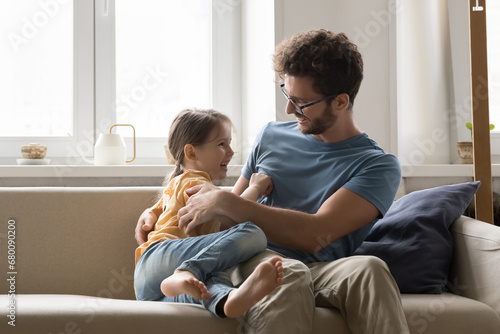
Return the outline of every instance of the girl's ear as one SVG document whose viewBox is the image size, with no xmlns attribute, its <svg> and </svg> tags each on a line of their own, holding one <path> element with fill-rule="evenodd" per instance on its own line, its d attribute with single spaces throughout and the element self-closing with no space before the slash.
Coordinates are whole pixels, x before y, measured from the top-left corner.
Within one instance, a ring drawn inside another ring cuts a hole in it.
<svg viewBox="0 0 500 334">
<path fill-rule="evenodd" d="M 196 156 L 195 147 L 191 144 L 186 144 L 184 147 L 184 158 L 190 161 L 196 160 Z"/>
</svg>

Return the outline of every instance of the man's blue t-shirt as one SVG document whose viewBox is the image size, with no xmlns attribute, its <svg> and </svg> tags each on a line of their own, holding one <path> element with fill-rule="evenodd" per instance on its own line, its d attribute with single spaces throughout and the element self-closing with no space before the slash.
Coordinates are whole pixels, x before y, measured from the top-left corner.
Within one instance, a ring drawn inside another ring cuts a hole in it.
<svg viewBox="0 0 500 334">
<path fill-rule="evenodd" d="M 268 197 L 259 199 L 261 203 L 270 206 L 296 210 L 314 214 L 327 199 L 341 187 L 346 188 L 361 196 L 376 206 L 383 217 L 393 201 L 401 179 L 400 164 L 395 156 L 386 152 L 364 133 L 340 142 L 332 143 L 321 142 L 310 135 L 301 134 L 296 122 L 272 122 L 267 124 L 257 137 L 252 150 L 241 173 L 248 180 L 254 172 L 264 173 L 272 178 L 274 189 Z M 331 261 L 351 255 L 362 243 L 377 218 L 367 225 L 337 240 L 332 240 L 327 236 L 318 241 L 318 248 L 325 247 L 315 254 L 310 254 L 285 247 L 269 242 L 270 248 L 288 257 L 294 258 L 306 263 L 313 262 Z"/>
</svg>

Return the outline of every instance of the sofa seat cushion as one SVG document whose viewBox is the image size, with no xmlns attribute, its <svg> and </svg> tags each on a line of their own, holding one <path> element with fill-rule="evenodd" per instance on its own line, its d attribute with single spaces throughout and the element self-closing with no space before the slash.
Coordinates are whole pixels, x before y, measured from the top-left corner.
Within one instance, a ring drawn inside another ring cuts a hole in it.
<svg viewBox="0 0 500 334">
<path fill-rule="evenodd" d="M 178 334 L 205 333 L 243 333 L 243 326 L 249 326 L 240 319 L 218 319 L 199 305 L 113 299 L 76 295 L 46 294 L 23 294 L 17 295 L 16 328 L 16 334 L 48 333 L 89 333 L 98 334 L 121 333 L 153 333 L 164 327 L 165 332 Z M 337 334 L 351 334 L 338 309 L 316 308 L 314 328 L 314 334 L 324 334 L 331 333 L 331 329 L 335 328 Z M 0 305 L 8 305 L 8 295 L 0 295 Z"/>
<path fill-rule="evenodd" d="M 218 319 L 199 305 L 112 299 L 75 295 L 17 295 L 16 333 L 62 333 L 139 333 L 156 332 L 160 327 L 171 333 L 241 333 L 244 326 L 248 326 L 240 319 Z M 448 293 L 440 295 L 420 295 L 402 294 L 402 300 L 405 314 L 412 334 L 420 333 L 433 334 L 452 333 L 456 334 L 467 333 L 498 333 L 500 326 L 500 316 L 486 304 Z M 314 333 L 331 333 L 333 328 L 337 334 L 350 334 L 349 330 L 338 310 L 317 307 L 315 312 Z M 0 305 L 8 305 L 7 295 L 0 295 Z"/>
<path fill-rule="evenodd" d="M 27 295 L 17 295 L 16 333 L 91 333 L 96 334 L 123 333 L 156 333 L 161 328 L 170 333 L 207 333 L 207 328 L 215 328 L 217 333 L 238 333 L 239 322 L 231 319 L 220 320 L 200 306 L 192 304 L 178 304 L 170 303 L 112 299 L 77 295 L 45 295 L 29 294 Z M 7 305 L 7 295 L 0 295 L 0 305 Z"/>
<path fill-rule="evenodd" d="M 48 333 L 89 333 L 98 334 L 121 333 L 152 333 L 164 328 L 165 332 L 178 334 L 205 333 L 242 333 L 244 326 L 249 326 L 240 319 L 219 319 L 207 311 L 201 306 L 193 304 L 179 304 L 163 302 L 156 302 L 112 299 L 77 295 L 47 294 L 22 294 L 16 296 L 17 305 L 15 330 L 17 334 Z M 339 311 L 335 309 L 316 308 L 314 334 L 324 334 L 331 333 L 331 329 L 335 328 L 337 334 L 350 334 L 349 330 Z M 8 295 L 0 295 L 0 305 L 8 305 Z"/>
<path fill-rule="evenodd" d="M 482 333 L 487 334 L 500 333 L 500 317 L 492 308 L 485 304 L 474 300 L 449 293 L 444 293 L 440 295 L 410 294 L 402 294 L 402 303 L 411 333 L 452 333 L 456 334 L 463 333 Z"/>
</svg>

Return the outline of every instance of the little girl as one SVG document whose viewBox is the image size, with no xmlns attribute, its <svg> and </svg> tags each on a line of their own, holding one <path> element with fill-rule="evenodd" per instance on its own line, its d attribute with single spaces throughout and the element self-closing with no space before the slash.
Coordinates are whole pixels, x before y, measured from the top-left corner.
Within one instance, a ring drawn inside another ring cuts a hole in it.
<svg viewBox="0 0 500 334">
<path fill-rule="evenodd" d="M 150 214 L 157 218 L 154 230 L 148 236 L 148 241 L 137 248 L 136 253 L 135 286 L 137 299 L 201 304 L 207 309 L 219 317 L 235 318 L 240 316 L 283 282 L 283 271 L 281 258 L 277 256 L 266 262 L 261 263 L 250 276 L 238 289 L 234 287 L 225 270 L 245 261 L 264 251 L 267 246 L 267 240 L 264 233 L 253 223 L 242 223 L 221 232 L 219 221 L 211 221 L 199 226 L 188 236 L 178 226 L 177 211 L 185 205 L 188 199 L 185 190 L 196 185 L 226 178 L 229 163 L 234 153 L 230 146 L 232 125 L 228 117 L 214 110 L 187 109 L 182 111 L 173 121 L 169 135 L 169 149 L 176 162 L 176 168 L 168 180 L 168 184 L 157 204 L 150 208 Z M 272 182 L 265 174 L 254 174 L 251 179 L 249 188 L 241 196 L 255 201 L 261 195 L 268 195 L 272 188 Z"/>
</svg>

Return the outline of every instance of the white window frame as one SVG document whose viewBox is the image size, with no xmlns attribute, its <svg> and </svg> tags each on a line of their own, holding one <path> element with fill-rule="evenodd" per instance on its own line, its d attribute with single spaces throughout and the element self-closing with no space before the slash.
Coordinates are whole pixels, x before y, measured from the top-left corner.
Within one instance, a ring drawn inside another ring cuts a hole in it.
<svg viewBox="0 0 500 334">
<path fill-rule="evenodd" d="M 55 136 L 51 137 L 41 136 L 0 137 L 0 164 L 15 164 L 15 159 L 21 157 L 20 148 L 23 145 L 34 142 L 42 143 L 50 148 L 50 156 L 55 158 L 52 163 L 63 164 L 72 164 L 79 163 L 78 155 L 76 151 L 74 141 L 82 142 L 86 137 L 94 137 L 93 126 L 94 95 L 93 91 L 94 73 L 93 67 L 94 57 L 93 53 L 94 37 L 93 22 L 94 0 L 79 0 L 74 2 L 73 6 L 74 18 L 74 57 L 73 61 L 74 77 L 73 102 L 73 137 L 67 136 L 63 137 Z M 84 131 L 81 129 L 90 129 L 90 131 Z"/>
<path fill-rule="evenodd" d="M 74 61 L 73 136 L 59 137 L 0 137 L 0 165 L 16 164 L 15 159 L 20 157 L 20 146 L 33 142 L 38 142 L 48 146 L 48 157 L 53 165 L 75 165 L 86 164 L 80 156 L 92 158 L 94 145 L 100 133 L 106 133 L 112 124 L 116 124 L 115 67 L 115 0 L 74 0 Z M 213 108 L 223 111 L 232 119 L 237 134 L 242 132 L 241 113 L 242 108 L 241 101 L 241 3 L 223 0 L 211 0 L 212 58 L 212 83 L 211 92 Z M 167 163 L 163 146 L 166 142 L 166 137 L 137 138 L 137 148 L 138 156 L 133 164 L 153 165 L 158 164 L 163 165 Z M 130 153 L 133 144 L 131 136 L 123 136 Z M 233 138 L 233 147 L 237 153 L 240 149 L 239 141 Z M 241 163 L 240 159 L 232 159 L 236 163 Z"/>
<path fill-rule="evenodd" d="M 211 1 L 212 12 L 211 17 L 212 41 L 211 60 L 212 66 L 211 105 L 216 109 L 223 111 L 231 118 L 236 129 L 241 129 L 241 101 L 240 70 L 241 66 L 240 57 L 240 5 L 232 2 L 223 5 L 231 5 L 234 7 L 221 7 L 221 1 Z M 115 0 L 96 0 L 95 20 L 96 38 L 95 43 L 96 65 L 95 120 L 97 135 L 108 131 L 110 126 L 116 122 L 114 110 L 116 110 L 115 81 L 115 33 L 114 29 L 115 15 Z M 166 157 L 163 148 L 167 138 L 161 137 L 136 138 L 137 152 L 142 155 L 136 158 L 138 164 L 166 164 Z M 133 144 L 132 136 L 123 135 L 129 152 Z M 238 141 L 234 139 L 233 146 L 238 145 Z M 232 147 L 238 152 L 239 147 Z"/>
</svg>

